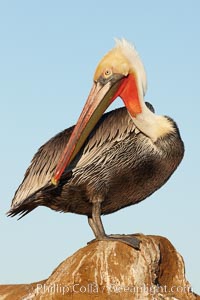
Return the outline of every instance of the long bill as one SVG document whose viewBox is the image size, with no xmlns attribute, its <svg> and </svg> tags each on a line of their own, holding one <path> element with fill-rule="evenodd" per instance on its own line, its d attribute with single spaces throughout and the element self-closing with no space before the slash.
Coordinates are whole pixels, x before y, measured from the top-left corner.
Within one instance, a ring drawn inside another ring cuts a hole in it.
<svg viewBox="0 0 200 300">
<path fill-rule="evenodd" d="M 119 81 L 112 86 L 111 82 L 109 82 L 103 86 L 99 83 L 94 83 L 87 100 L 80 116 L 74 129 L 57 165 L 54 175 L 51 180 L 54 185 L 57 185 L 64 171 L 70 163 L 75 157 L 78 153 L 87 138 L 93 129 L 104 112 L 112 102 L 113 95 L 116 91 L 121 82 Z"/>
<path fill-rule="evenodd" d="M 141 110 L 138 93 L 137 84 L 134 76 L 130 75 L 126 77 L 122 76 L 121 74 L 117 74 L 114 81 L 110 81 L 103 85 L 100 82 L 94 83 L 82 112 L 60 159 L 58 163 L 53 177 L 52 178 L 52 184 L 57 185 L 64 171 L 69 165 L 78 153 L 89 135 L 99 120 L 102 115 L 111 103 L 119 96 L 121 97 L 125 104 L 130 114 L 134 116 L 142 111 Z"/>
</svg>

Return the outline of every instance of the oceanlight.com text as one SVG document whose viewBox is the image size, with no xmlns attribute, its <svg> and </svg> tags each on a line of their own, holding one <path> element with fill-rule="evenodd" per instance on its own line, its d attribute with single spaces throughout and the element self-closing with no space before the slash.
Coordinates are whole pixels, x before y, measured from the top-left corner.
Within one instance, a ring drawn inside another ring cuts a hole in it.
<svg viewBox="0 0 200 300">
<path fill-rule="evenodd" d="M 44 284 L 37 284 L 35 291 L 36 295 L 43 294 L 58 294 L 62 295 L 69 294 L 87 294 L 110 293 L 108 294 L 131 293 L 137 295 L 148 295 L 165 294 L 174 293 L 185 294 L 193 291 L 192 290 L 191 286 L 175 286 L 167 287 L 166 285 L 162 286 L 158 285 L 149 286 L 144 284 L 140 286 L 126 286 L 113 284 L 102 286 L 104 285 L 99 285 L 95 282 L 91 282 L 86 285 L 84 285 L 77 283 L 70 285 L 54 284 L 50 285 Z"/>
</svg>

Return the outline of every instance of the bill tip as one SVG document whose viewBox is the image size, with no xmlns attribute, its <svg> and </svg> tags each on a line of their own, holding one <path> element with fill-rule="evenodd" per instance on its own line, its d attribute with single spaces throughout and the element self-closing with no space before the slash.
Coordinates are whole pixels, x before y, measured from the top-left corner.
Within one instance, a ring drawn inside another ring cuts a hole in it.
<svg viewBox="0 0 200 300">
<path fill-rule="evenodd" d="M 57 186 L 59 181 L 54 177 L 51 178 L 51 183 L 55 186 Z"/>
</svg>

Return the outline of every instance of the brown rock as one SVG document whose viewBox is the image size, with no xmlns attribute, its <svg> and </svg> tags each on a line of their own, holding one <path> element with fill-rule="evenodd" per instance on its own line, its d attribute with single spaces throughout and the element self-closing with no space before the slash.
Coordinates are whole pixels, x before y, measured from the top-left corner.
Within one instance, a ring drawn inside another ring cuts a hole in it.
<svg viewBox="0 0 200 300">
<path fill-rule="evenodd" d="M 200 300 L 200 297 L 194 294 L 191 290 L 190 284 L 185 277 L 185 270 L 183 260 L 181 256 L 167 239 L 159 236 L 153 236 L 137 235 L 142 242 L 140 246 L 140 250 L 136 250 L 127 245 L 120 242 L 110 241 L 103 241 L 95 242 L 79 250 L 60 264 L 53 272 L 48 279 L 32 284 L 10 285 L 4 285 L 0 286 L 0 299 L 9 300 L 29 300 L 33 299 L 40 300 L 53 300 L 64 299 L 83 300 L 112 299 L 116 300 L 120 299 L 127 300 L 144 299 L 159 300 Z"/>
</svg>

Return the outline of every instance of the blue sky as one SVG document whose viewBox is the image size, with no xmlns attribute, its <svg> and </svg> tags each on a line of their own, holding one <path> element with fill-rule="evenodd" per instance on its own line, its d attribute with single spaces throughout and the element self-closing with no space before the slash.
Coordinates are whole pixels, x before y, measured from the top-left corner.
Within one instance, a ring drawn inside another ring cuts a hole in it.
<svg viewBox="0 0 200 300">
<path fill-rule="evenodd" d="M 1 154 L 0 158 L 1 176 L 0 227 L 1 232 L 0 283 L 19 283 L 36 281 L 48 277 L 53 269 L 63 260 L 91 240 L 93 236 L 84 216 L 57 213 L 45 208 L 39 208 L 21 220 L 6 218 L 5 213 L 9 208 L 14 193 L 20 183 L 33 155 L 44 142 L 61 130 L 75 123 L 81 111 L 92 84 L 93 73 L 98 62 L 105 53 L 113 47 L 115 37 L 124 37 L 134 43 L 145 65 L 148 81 L 148 91 L 146 97 L 154 106 L 157 113 L 171 116 L 178 124 L 185 144 L 186 152 L 183 162 L 167 184 L 144 202 L 102 218 L 108 233 L 120 233 L 141 232 L 145 234 L 163 235 L 169 239 L 185 259 L 187 277 L 195 291 L 200 293 L 199 274 L 200 267 L 199 256 L 200 247 L 199 234 L 200 223 L 199 180 L 200 161 L 199 156 L 199 122 L 200 100 L 199 94 L 200 46 L 200 6 L 199 1 L 104 1 L 97 2 L 91 1 L 7 1 L 0 2 L 0 90 L 1 108 L 0 112 L 1 132 Z M 123 105 L 120 98 L 110 109 Z"/>
</svg>

